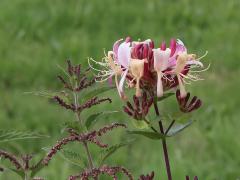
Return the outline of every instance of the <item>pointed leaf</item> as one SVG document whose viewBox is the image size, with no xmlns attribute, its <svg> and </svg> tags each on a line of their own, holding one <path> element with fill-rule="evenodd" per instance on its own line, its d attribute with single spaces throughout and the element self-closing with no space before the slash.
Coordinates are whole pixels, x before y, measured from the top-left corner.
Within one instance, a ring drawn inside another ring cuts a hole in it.
<svg viewBox="0 0 240 180">
<path fill-rule="evenodd" d="M 161 134 L 157 132 L 142 131 L 128 131 L 129 134 L 141 135 L 151 139 L 156 140 L 160 139 L 165 138 L 165 135 Z"/>
<path fill-rule="evenodd" d="M 94 122 L 95 121 L 96 122 L 98 115 L 99 117 L 102 113 L 103 112 L 98 112 L 100 113 L 97 113 L 90 115 L 87 119 L 85 123 L 86 128 L 89 129 L 90 127 Z"/>
<path fill-rule="evenodd" d="M 66 129 L 73 129 L 80 133 L 84 130 L 84 127 L 80 125 L 79 121 L 67 121 L 63 123 L 62 128 L 62 132 L 61 130 L 62 133 L 66 131 Z"/>
<path fill-rule="evenodd" d="M 25 94 L 32 94 L 36 96 L 39 96 L 51 99 L 55 97 L 56 96 L 60 97 L 62 100 L 68 104 L 70 104 L 72 100 L 68 93 L 64 91 L 57 92 L 53 92 L 44 90 L 44 91 L 29 92 L 25 92 Z"/>
<path fill-rule="evenodd" d="M 30 139 L 43 138 L 50 137 L 45 135 L 44 135 L 34 132 L 26 131 L 10 130 L 0 130 L 0 143 L 5 142 L 7 142 L 17 140 Z"/>
<path fill-rule="evenodd" d="M 168 131 L 167 136 L 168 137 L 169 137 L 173 136 L 182 131 L 189 126 L 195 121 L 192 120 L 190 120 L 184 124 L 179 124 L 175 125 Z"/>
<path fill-rule="evenodd" d="M 100 112 L 90 115 L 87 119 L 85 123 L 86 128 L 89 129 L 90 129 L 91 126 L 97 122 L 97 120 L 100 116 L 107 115 L 115 113 L 117 113 L 120 111 L 102 111 L 104 112 Z"/>
<path fill-rule="evenodd" d="M 83 169 L 83 165 L 82 167 L 83 164 L 86 168 L 87 164 L 83 159 L 80 154 L 74 151 L 70 150 L 61 150 L 60 153 L 61 157 L 65 160 L 71 164 L 75 165 L 81 168 L 82 169 Z"/>
<path fill-rule="evenodd" d="M 107 85 L 98 87 L 100 86 L 96 87 L 87 89 L 88 90 L 86 93 L 82 93 L 81 98 L 80 97 L 81 102 L 83 102 L 102 93 L 106 92 L 110 90 L 114 89 L 114 87 L 106 86 Z"/>
<path fill-rule="evenodd" d="M 101 159 L 100 164 L 101 165 L 103 164 L 105 160 L 115 153 L 117 150 L 130 144 L 135 140 L 129 140 L 131 141 L 124 142 L 117 144 L 114 145 L 109 147 L 110 148 L 108 148 L 104 150 L 103 151 L 102 153 L 103 155 Z"/>
<path fill-rule="evenodd" d="M 25 175 L 23 171 L 22 170 L 18 170 L 11 168 L 7 168 L 10 170 L 15 173 L 21 177 L 22 177 L 23 180 L 25 176 Z"/>
</svg>

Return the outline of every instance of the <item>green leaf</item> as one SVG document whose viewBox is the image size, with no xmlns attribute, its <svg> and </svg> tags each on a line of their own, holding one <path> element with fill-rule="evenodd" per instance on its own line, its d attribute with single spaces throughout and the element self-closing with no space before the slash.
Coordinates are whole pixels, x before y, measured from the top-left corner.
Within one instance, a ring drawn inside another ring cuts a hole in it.
<svg viewBox="0 0 240 180">
<path fill-rule="evenodd" d="M 100 116 L 107 115 L 115 113 L 119 113 L 119 111 L 102 111 L 104 112 L 100 112 L 93 114 L 92 114 L 86 119 L 85 124 L 86 128 L 89 129 L 90 129 L 91 126 L 97 122 L 97 120 Z"/>
<path fill-rule="evenodd" d="M 165 138 L 165 135 L 162 134 L 157 132 L 141 131 L 126 131 L 130 134 L 141 135 L 151 139 L 156 140 L 160 139 Z"/>
<path fill-rule="evenodd" d="M 192 120 L 190 120 L 184 124 L 179 124 L 175 125 L 168 131 L 167 136 L 168 137 L 169 137 L 173 136 L 182 131 L 189 126 L 195 121 Z"/>
<path fill-rule="evenodd" d="M 63 123 L 62 127 L 63 127 L 61 132 L 63 133 L 66 129 L 73 129 L 80 133 L 84 130 L 84 127 L 80 125 L 79 121 L 67 121 Z"/>
<path fill-rule="evenodd" d="M 132 119 L 132 121 L 131 121 L 136 128 L 139 129 L 145 129 L 149 127 L 147 123 L 146 122 L 142 120 L 138 120 Z"/>
<path fill-rule="evenodd" d="M 89 129 L 90 127 L 94 122 L 95 120 L 95 123 L 98 117 L 99 116 L 103 113 L 102 112 L 98 112 L 100 113 L 97 113 L 90 115 L 87 119 L 85 123 L 86 128 Z"/>
<path fill-rule="evenodd" d="M 82 158 L 80 154 L 74 151 L 70 150 L 61 150 L 60 153 L 61 157 L 65 160 L 71 164 L 75 165 L 81 168 L 81 169 L 85 168 L 81 165 L 84 165 L 86 168 L 87 164 Z"/>
<path fill-rule="evenodd" d="M 106 92 L 115 88 L 116 87 L 112 87 L 110 86 L 106 85 L 101 87 L 97 86 L 99 87 L 88 88 L 87 90 L 89 90 L 85 93 L 82 93 L 81 96 L 81 102 L 83 102 L 102 93 Z"/>
<path fill-rule="evenodd" d="M 81 168 L 82 169 L 84 169 L 81 164 L 82 163 L 86 168 L 87 166 L 87 162 L 82 158 L 80 154 L 76 152 L 71 150 L 65 149 L 63 151 L 63 148 L 60 152 L 59 150 L 59 154 L 61 157 L 62 158 L 69 163 L 77 166 Z M 52 147 L 44 147 L 42 148 L 43 150 L 48 152 L 51 148 Z"/>
<path fill-rule="evenodd" d="M 170 92 L 168 93 L 164 93 L 164 95 L 160 97 L 157 98 L 157 101 L 161 101 L 169 97 L 170 97 L 176 93 Z"/>
<path fill-rule="evenodd" d="M 45 91 L 28 92 L 25 92 L 25 94 L 32 94 L 36 96 L 39 96 L 44 97 L 50 99 L 54 98 L 56 96 L 60 97 L 62 100 L 68 104 L 71 104 L 72 100 L 68 93 L 64 91 L 56 92 L 47 91 L 43 90 Z"/>
<path fill-rule="evenodd" d="M 100 165 L 102 165 L 105 161 L 105 160 L 115 153 L 117 150 L 130 144 L 135 140 L 130 140 L 126 142 L 124 142 L 117 144 L 114 145 L 109 147 L 110 148 L 105 149 L 101 152 L 102 156 L 101 155 Z"/>
<path fill-rule="evenodd" d="M 0 130 L 0 143 L 5 142 L 13 141 L 18 140 L 28 139 L 45 138 L 49 137 L 49 136 L 44 135 L 34 132 L 13 130 Z"/>
<path fill-rule="evenodd" d="M 11 168 L 7 168 L 18 175 L 24 179 L 25 175 L 26 174 L 22 171 L 24 170 L 18 170 Z"/>
<path fill-rule="evenodd" d="M 42 164 L 42 160 L 41 162 L 40 160 L 34 169 L 32 169 L 30 177 L 33 177 L 31 178 L 35 177 L 35 176 L 39 171 L 43 169 L 43 167 L 46 167 Z"/>
</svg>

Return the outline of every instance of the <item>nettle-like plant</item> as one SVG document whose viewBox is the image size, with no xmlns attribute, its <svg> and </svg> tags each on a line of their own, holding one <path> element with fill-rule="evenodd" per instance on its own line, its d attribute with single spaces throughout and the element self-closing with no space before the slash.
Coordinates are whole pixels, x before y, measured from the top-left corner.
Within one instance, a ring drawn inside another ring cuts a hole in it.
<svg viewBox="0 0 240 180">
<path fill-rule="evenodd" d="M 75 123 L 65 123 L 65 128 L 69 135 L 66 137 L 60 140 L 50 149 L 45 158 L 43 158 L 42 163 L 44 165 L 48 165 L 49 161 L 59 152 L 67 145 L 72 142 L 80 143 L 83 146 L 87 156 L 88 164 L 85 168 L 80 174 L 74 175 L 69 176 L 68 180 L 83 179 L 87 179 L 91 178 L 98 179 L 99 175 L 105 174 L 117 179 L 117 173 L 123 173 L 128 179 L 133 179 L 133 177 L 127 169 L 123 167 L 117 166 L 112 167 L 107 165 L 103 165 L 103 162 L 118 148 L 127 144 L 119 144 L 109 147 L 109 145 L 101 142 L 100 138 L 107 133 L 112 130 L 118 128 L 126 128 L 126 125 L 121 123 L 114 123 L 105 126 L 97 130 L 96 129 L 90 130 L 92 125 L 96 122 L 96 118 L 101 115 L 108 112 L 95 113 L 86 118 L 82 116 L 83 111 L 97 105 L 99 105 L 105 102 L 111 103 L 113 101 L 109 98 L 99 98 L 95 95 L 104 92 L 113 88 L 109 87 L 92 87 L 96 82 L 96 78 L 92 78 L 86 77 L 90 69 L 83 71 L 80 65 L 73 66 L 70 61 L 67 61 L 68 64 L 67 71 L 63 70 L 66 77 L 59 75 L 58 78 L 63 85 L 66 91 L 65 91 L 58 95 L 54 95 L 53 99 L 60 105 L 64 108 L 71 111 L 76 115 L 76 119 Z M 94 160 L 88 146 L 91 142 L 98 147 L 105 150 L 103 151 L 101 160 L 97 163 L 94 164 Z"/>
<path fill-rule="evenodd" d="M 200 61 L 205 55 L 199 58 L 194 54 L 188 54 L 187 50 L 183 43 L 179 40 L 171 40 L 170 47 L 166 49 L 166 44 L 162 43 L 160 48 L 154 48 L 154 44 L 152 40 L 140 41 L 132 41 L 129 37 L 124 41 L 119 39 L 113 46 L 113 50 L 108 52 L 105 56 L 102 61 L 96 61 L 89 57 L 88 61 L 90 68 L 83 71 L 81 65 L 73 65 L 68 59 L 66 71 L 61 67 L 64 76 L 59 74 L 58 78 L 63 85 L 63 89 L 57 93 L 41 92 L 35 94 L 45 96 L 52 99 L 65 109 L 75 114 L 75 120 L 64 123 L 64 129 L 67 135 L 50 148 L 44 148 L 48 151 L 46 155 L 34 165 L 29 165 L 32 155 L 25 155 L 18 158 L 17 156 L 0 149 L 0 158 L 7 159 L 15 166 L 8 168 L 20 175 L 24 180 L 43 179 L 35 176 L 40 170 L 48 166 L 53 157 L 57 154 L 63 155 L 65 160 L 69 160 L 66 154 L 75 157 L 82 156 L 83 153 L 77 154 L 73 151 L 69 151 L 65 148 L 74 142 L 82 146 L 81 150 L 85 151 L 87 162 L 82 164 L 81 172 L 68 177 L 69 180 L 83 179 L 81 180 L 93 179 L 98 180 L 104 174 L 118 180 L 120 172 L 124 179 L 135 179 L 127 168 L 120 166 L 112 166 L 104 164 L 106 159 L 112 155 L 119 148 L 127 145 L 132 142 L 125 139 L 125 141 L 111 146 L 110 143 L 103 142 L 102 136 L 116 129 L 121 128 L 126 129 L 128 125 L 117 122 L 96 129 L 92 127 L 102 115 L 106 115 L 117 112 L 102 111 L 88 115 L 84 114 L 85 110 L 92 108 L 103 103 L 112 103 L 111 99 L 107 97 L 98 97 L 102 93 L 116 88 L 119 95 L 123 102 L 123 107 L 118 107 L 121 111 L 126 113 L 134 125 L 134 129 L 127 130 L 128 134 L 143 136 L 155 140 L 161 140 L 168 179 L 172 180 L 168 151 L 166 142 L 167 138 L 175 135 L 193 123 L 192 119 L 183 122 L 177 121 L 182 114 L 188 114 L 197 109 L 202 105 L 202 101 L 195 96 L 190 99 L 190 94 L 185 89 L 185 85 L 193 81 L 201 80 L 196 74 L 207 69 L 197 70 L 193 70 L 196 68 L 203 68 L 203 64 Z M 166 99 L 176 94 L 177 103 L 181 114 L 174 115 L 168 113 L 167 116 L 159 110 L 159 101 L 167 103 Z M 100 161 L 98 157 L 93 157 L 88 143 L 94 144 L 101 149 Z M 143 180 L 154 180 L 154 171 L 149 174 L 140 176 L 136 179 Z M 136 91 L 131 100 L 124 91 L 124 87 L 128 89 L 136 88 Z M 108 80 L 110 85 L 97 83 Z M 115 86 L 112 85 L 112 78 L 115 77 Z M 96 76 L 91 76 L 91 68 Z M 151 109 L 156 113 L 153 117 Z M 5 170 L 0 167 L 0 172 Z M 191 179 L 187 175 L 186 180 Z M 198 180 L 197 175 L 193 179 Z"/>
</svg>

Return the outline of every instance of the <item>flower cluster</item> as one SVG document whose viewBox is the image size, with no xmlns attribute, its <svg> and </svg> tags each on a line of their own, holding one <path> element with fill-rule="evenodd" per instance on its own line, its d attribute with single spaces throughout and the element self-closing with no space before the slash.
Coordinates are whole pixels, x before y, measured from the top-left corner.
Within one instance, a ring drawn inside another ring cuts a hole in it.
<svg viewBox="0 0 240 180">
<path fill-rule="evenodd" d="M 121 172 L 127 176 L 129 180 L 133 180 L 133 177 L 129 171 L 123 167 L 118 166 L 112 167 L 105 165 L 102 166 L 98 168 L 93 168 L 90 172 L 89 170 L 85 171 L 84 170 L 81 174 L 72 176 L 69 177 L 69 180 L 77 180 L 75 179 L 87 180 L 92 177 L 92 178 L 97 179 L 102 174 L 106 174 L 113 178 L 115 180 L 117 180 L 117 178 L 116 174 L 120 172 Z"/>
<path fill-rule="evenodd" d="M 185 97 L 186 95 L 185 85 L 193 81 L 202 80 L 197 75 L 193 74 L 202 71 L 191 70 L 194 68 L 203 67 L 203 64 L 199 60 L 203 58 L 206 54 L 199 58 L 194 54 L 189 54 L 183 42 L 179 40 L 172 39 L 168 48 L 167 47 L 164 41 L 159 48 L 155 47 L 153 41 L 149 39 L 144 41 L 133 41 L 128 36 L 124 42 L 122 38 L 113 44 L 113 50 L 107 53 L 101 62 L 96 61 L 90 58 L 89 63 L 90 67 L 97 72 L 97 76 L 99 81 L 110 79 L 115 75 L 115 81 L 120 97 L 124 99 L 126 98 L 124 91 L 124 83 L 126 82 L 129 87 L 136 87 L 136 96 L 139 97 L 142 95 L 141 89 L 150 89 L 159 97 L 163 96 L 164 90 L 170 89 L 179 85 L 181 97 Z M 101 66 L 103 68 L 96 68 L 97 65 Z M 119 82 L 118 76 L 122 76 Z"/>
</svg>

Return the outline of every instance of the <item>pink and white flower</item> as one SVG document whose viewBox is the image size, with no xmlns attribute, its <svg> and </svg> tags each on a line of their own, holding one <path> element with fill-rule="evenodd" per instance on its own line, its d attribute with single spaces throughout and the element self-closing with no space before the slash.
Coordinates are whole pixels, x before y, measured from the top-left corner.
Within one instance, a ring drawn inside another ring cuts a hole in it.
<svg viewBox="0 0 240 180">
<path fill-rule="evenodd" d="M 143 41 L 132 41 L 129 37 L 124 41 L 121 39 L 115 42 L 113 46 L 113 50 L 108 52 L 100 63 L 92 59 L 89 59 L 89 64 L 92 69 L 98 72 L 97 77 L 99 77 L 100 81 L 104 81 L 115 76 L 115 81 L 118 92 L 121 98 L 125 99 L 124 87 L 125 83 L 130 87 L 136 87 L 136 97 L 142 96 L 141 89 L 146 89 L 151 91 L 159 97 L 163 96 L 165 90 L 170 89 L 179 85 L 180 91 L 180 95 L 183 99 L 186 95 L 185 84 L 191 83 L 188 81 L 194 81 L 201 80 L 198 76 L 191 73 L 197 73 L 206 70 L 196 71 L 192 70 L 195 68 L 202 68 L 203 64 L 199 61 L 207 54 L 197 59 L 195 54 L 188 54 L 187 49 L 182 41 L 172 39 L 169 48 L 166 47 L 166 43 L 164 41 L 159 48 L 154 48 L 154 42 L 150 39 Z M 92 62 L 103 67 L 100 69 L 93 67 Z M 118 76 L 121 76 L 120 81 L 118 80 Z"/>
</svg>

